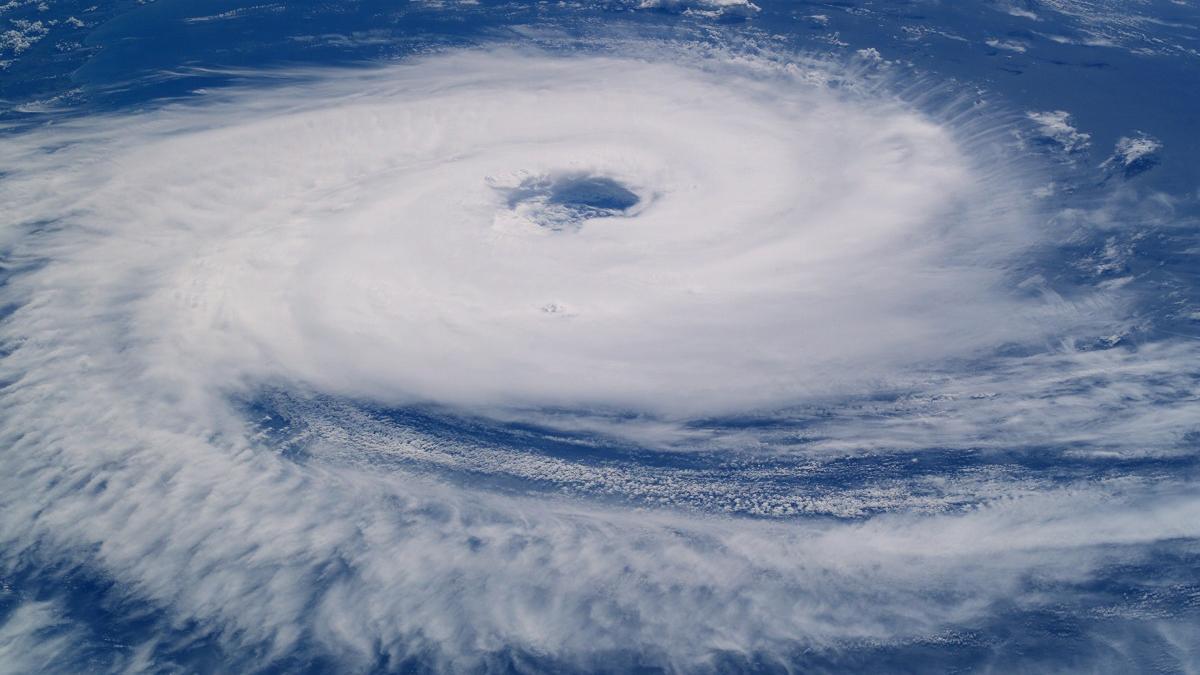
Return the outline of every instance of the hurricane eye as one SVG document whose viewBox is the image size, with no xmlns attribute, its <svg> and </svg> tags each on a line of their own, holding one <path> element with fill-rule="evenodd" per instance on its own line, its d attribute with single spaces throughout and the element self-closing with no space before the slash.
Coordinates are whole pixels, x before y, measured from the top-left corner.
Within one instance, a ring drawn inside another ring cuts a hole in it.
<svg viewBox="0 0 1200 675">
<path fill-rule="evenodd" d="M 639 200 L 637 195 L 613 179 L 605 177 L 573 177 L 562 179 L 552 184 L 549 193 L 549 202 L 571 207 L 607 211 L 624 211 L 636 205 Z"/>
<path fill-rule="evenodd" d="M 507 207 L 543 227 L 557 231 L 578 229 L 585 221 L 597 218 L 626 216 L 641 200 L 639 195 L 612 177 L 575 173 L 556 176 L 539 176 L 526 179 L 515 188 L 509 189 L 507 197 Z"/>
</svg>

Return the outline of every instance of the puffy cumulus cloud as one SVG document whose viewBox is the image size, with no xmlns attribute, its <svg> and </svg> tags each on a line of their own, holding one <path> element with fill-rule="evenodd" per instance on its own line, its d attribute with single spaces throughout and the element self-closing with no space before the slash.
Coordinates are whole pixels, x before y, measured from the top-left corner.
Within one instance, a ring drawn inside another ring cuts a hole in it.
<svg viewBox="0 0 1200 675">
<path fill-rule="evenodd" d="M 369 463 L 323 460 L 345 438 L 333 427 L 300 460 L 267 441 L 235 401 L 268 387 L 394 405 L 423 400 L 523 420 L 528 410 L 608 408 L 673 420 L 791 405 L 930 378 L 930 364 L 985 357 L 1001 345 L 1031 349 L 1106 314 L 1112 305 L 1059 302 L 1012 287 L 1015 263 L 1039 237 L 1017 169 L 997 145 L 1010 135 L 928 117 L 871 88 L 830 90 L 803 69 L 749 59 L 568 56 L 495 51 L 443 54 L 380 70 L 299 74 L 299 83 L 230 92 L 130 116 L 80 119 L 15 136 L 3 147 L 6 240 L 17 272 L 8 280 L 0 404 L 0 558 L 7 569 L 66 559 L 114 580 L 120 589 L 255 660 L 325 653 L 353 670 L 421 658 L 441 668 L 472 669 L 527 658 L 564 666 L 633 663 L 716 671 L 731 658 L 767 664 L 792 660 L 800 650 L 928 639 L 987 618 L 997 607 L 1036 608 L 1045 600 L 1027 581 L 1069 586 L 1142 558 L 1146 544 L 1198 535 L 1200 503 L 1185 481 L 1121 482 L 1040 487 L 1028 496 L 932 516 L 904 510 L 862 521 L 753 521 L 474 488 L 415 470 L 375 471 Z M 1040 396 L 1029 366 L 969 384 L 1005 389 L 1020 408 Z M 944 415 L 930 442 L 994 423 L 995 407 Z M 878 437 L 876 426 L 851 419 L 832 439 Z M 912 416 L 891 433 L 909 444 L 925 425 Z M 406 429 L 392 444 L 420 451 L 424 432 Z M 17 627 L 49 620 L 36 606 L 18 617 Z M 1070 412 L 1083 420 L 1088 393 L 1076 392 Z M 1047 356 L 1045 364 L 1077 372 L 1088 366 Z"/>
<path fill-rule="evenodd" d="M 1071 114 L 1066 111 L 1057 111 L 1031 111 L 1027 113 L 1027 118 L 1036 124 L 1040 132 L 1040 140 L 1053 145 L 1066 153 L 1075 153 L 1084 151 L 1091 145 L 1091 135 L 1081 131 L 1074 127 L 1070 122 Z"/>
<path fill-rule="evenodd" d="M 1120 172 L 1125 178 L 1130 178 L 1154 167 L 1159 161 L 1158 155 L 1162 147 L 1161 141 L 1143 132 L 1138 132 L 1133 136 L 1123 136 L 1116 142 L 1113 154 L 1101 164 L 1101 168 L 1111 173 Z"/>
</svg>

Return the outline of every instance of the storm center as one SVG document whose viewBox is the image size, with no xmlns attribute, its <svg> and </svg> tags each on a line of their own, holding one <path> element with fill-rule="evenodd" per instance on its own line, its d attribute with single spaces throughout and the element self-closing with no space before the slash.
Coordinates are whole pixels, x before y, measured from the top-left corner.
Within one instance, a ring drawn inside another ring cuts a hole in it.
<svg viewBox="0 0 1200 675">
<path fill-rule="evenodd" d="M 527 178 L 514 188 L 509 188 L 507 196 L 507 208 L 545 228 L 557 231 L 577 230 L 585 221 L 597 218 L 625 216 L 641 200 L 637 194 L 613 178 L 586 174 L 565 174 L 561 175 L 546 175 Z"/>
</svg>

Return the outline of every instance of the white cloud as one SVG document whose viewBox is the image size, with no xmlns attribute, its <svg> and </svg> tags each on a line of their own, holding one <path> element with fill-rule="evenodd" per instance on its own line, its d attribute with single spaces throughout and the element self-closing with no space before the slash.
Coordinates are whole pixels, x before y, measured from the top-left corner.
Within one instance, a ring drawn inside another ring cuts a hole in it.
<svg viewBox="0 0 1200 675">
<path fill-rule="evenodd" d="M 777 72 L 774 91 L 734 65 L 717 72 L 605 59 L 558 61 L 508 56 L 458 55 L 232 103 L 153 114 L 80 146 L 74 168 L 31 177 L 89 187 L 48 191 L 20 217 L 85 219 L 96 240 L 64 252 L 41 277 L 123 299 L 133 339 L 145 342 L 150 364 L 194 364 L 221 384 L 284 378 L 328 391 L 394 401 L 429 400 L 451 404 L 630 408 L 690 416 L 788 404 L 818 393 L 839 392 L 935 359 L 981 353 L 1003 342 L 1040 340 L 1047 304 L 1019 300 L 1002 289 L 1002 269 L 1038 237 L 1016 194 L 1028 192 L 1021 179 L 984 166 L 934 121 L 885 100 L 862 106 Z M 642 196 L 631 217 L 596 219 L 569 233 L 555 233 L 505 205 L 502 187 L 534 175 L 610 175 Z M 105 272 L 116 260 L 142 271 L 135 279 Z"/>
<path fill-rule="evenodd" d="M 1122 171 L 1127 176 L 1135 175 L 1153 166 L 1157 161 L 1158 154 L 1162 148 L 1161 141 L 1143 132 L 1138 132 L 1133 136 L 1122 136 L 1115 145 L 1113 154 L 1101 164 L 1101 168 L 1113 171 Z"/>
<path fill-rule="evenodd" d="M 1057 144 L 1064 152 L 1071 153 L 1080 152 L 1090 146 L 1090 134 L 1077 130 L 1070 122 L 1070 112 L 1060 111 L 1028 112 L 1026 117 L 1037 124 L 1043 137 Z"/>
<path fill-rule="evenodd" d="M 637 9 L 655 9 L 676 12 L 698 13 L 703 15 L 749 17 L 758 13 L 761 8 L 750 0 L 638 0 Z"/>
<path fill-rule="evenodd" d="M 995 49 L 1002 49 L 1019 53 L 1023 53 L 1027 50 L 1027 46 L 1022 42 L 1014 40 L 1002 40 L 995 38 L 989 38 L 985 43 L 989 46 Z"/>
<path fill-rule="evenodd" d="M 1104 448 L 1104 432 L 1171 451 L 1191 413 L 1191 383 L 1169 371 L 1193 352 L 1044 348 L 1120 315 L 1114 292 L 1065 301 L 1048 291 L 1012 293 L 1008 273 L 1046 226 L 1024 204 L 1039 171 L 1008 159 L 979 126 L 963 131 L 872 90 L 836 94 L 787 68 L 756 60 L 557 57 L 496 51 L 450 54 L 374 71 L 307 73 L 307 83 L 233 92 L 128 117 L 78 119 L 11 138 L 0 158 L 15 170 L 0 185 L 7 212 L 2 239 L 24 268 L 3 291 L 21 306 L 0 327 L 8 354 L 0 364 L 0 560 L 8 570 L 38 559 L 72 559 L 118 582 L 124 592 L 213 632 L 231 649 L 268 645 L 267 657 L 306 648 L 336 655 L 350 668 L 417 654 L 447 668 L 469 669 L 506 648 L 586 667 L 624 649 L 684 670 L 705 669 L 718 652 L 784 658 L 798 648 L 915 639 L 986 617 L 996 602 L 1035 608 L 1044 598 L 1021 585 L 1031 569 L 1056 582 L 1087 581 L 1108 563 L 1137 558 L 1136 545 L 1200 534 L 1200 501 L 1184 481 L 1028 485 L 1026 497 L 988 500 L 973 509 L 929 517 L 915 508 L 859 522 L 756 520 L 477 490 L 410 468 L 374 472 L 368 463 L 329 460 L 336 452 L 375 450 L 332 427 L 313 437 L 307 461 L 295 461 L 262 442 L 230 398 L 273 386 L 389 405 L 424 399 L 528 421 L 527 409 L 597 405 L 645 413 L 633 435 L 676 438 L 691 415 L 807 404 L 904 385 L 947 395 L 913 414 L 825 419 L 814 452 L 968 441 L 997 446 L 1060 441 Z M 531 177 L 583 174 L 611 176 L 643 197 L 636 213 L 554 233 L 512 211 L 503 191 Z M 386 448 L 497 472 L 500 459 L 405 429 Z M 1022 344 L 1041 355 L 963 374 L 956 359 L 985 358 L 1000 344 Z M 523 480 L 577 471 L 578 466 L 520 459 Z M 628 483 L 655 498 L 683 493 L 664 475 L 664 490 Z M 1106 386 L 1076 391 L 1069 384 L 1109 376 Z M 14 625 L 46 623 L 41 609 Z"/>
<path fill-rule="evenodd" d="M 0 673 L 14 673 L 46 672 L 64 667 L 71 662 L 70 654 L 78 637 L 69 631 L 56 630 L 62 625 L 54 603 L 33 601 L 19 603 L 0 623 Z"/>
</svg>

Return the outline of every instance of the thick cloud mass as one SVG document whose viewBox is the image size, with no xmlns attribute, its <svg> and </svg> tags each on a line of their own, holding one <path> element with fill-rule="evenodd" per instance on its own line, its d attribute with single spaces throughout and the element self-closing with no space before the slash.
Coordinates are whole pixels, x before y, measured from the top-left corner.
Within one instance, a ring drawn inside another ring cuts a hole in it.
<svg viewBox="0 0 1200 675">
<path fill-rule="evenodd" d="M 100 158 L 89 148 L 71 177 L 88 185 L 87 194 L 54 194 L 100 235 L 75 264 L 139 266 L 138 279 L 105 275 L 103 285 L 135 293 L 133 336 L 146 340 L 157 362 L 193 364 L 224 387 L 238 377 L 303 381 L 321 390 L 389 399 L 501 405 L 597 405 L 663 411 L 716 412 L 783 403 L 849 381 L 878 378 L 933 357 L 962 356 L 1037 332 L 1029 313 L 997 290 L 1000 268 L 1032 235 L 1010 199 L 1014 185 L 970 160 L 948 131 L 897 104 L 845 100 L 779 66 L 773 73 L 709 61 L 707 69 L 607 58 L 546 58 L 492 52 L 448 56 L 194 111 L 167 111 L 139 121 L 136 143 L 114 128 Z M 518 199 L 523 183 L 588 178 L 608 180 L 637 195 L 638 203 L 619 212 L 584 213 L 563 229 L 547 221 L 564 215 L 546 200 Z"/>
<path fill-rule="evenodd" d="M 227 647 L 267 658 L 296 652 L 331 654 L 349 668 L 419 657 L 441 667 L 474 668 L 502 654 L 586 667 L 632 650 L 642 664 L 721 669 L 720 655 L 785 662 L 802 649 L 938 639 L 1004 605 L 1017 611 L 1045 601 L 1026 581 L 1070 587 L 1115 564 L 1134 565 L 1156 541 L 1200 535 L 1200 502 L 1187 483 L 1137 476 L 1097 482 L 1045 481 L 996 474 L 930 479 L 928 507 L 897 501 L 898 486 L 851 490 L 815 505 L 769 492 L 766 468 L 746 463 L 720 481 L 689 473 L 531 458 L 521 443 L 489 449 L 389 420 L 381 433 L 354 418 L 359 403 L 386 408 L 422 402 L 494 419 L 607 431 L 655 446 L 755 447 L 784 455 L 806 442 L 797 431 L 707 433 L 697 417 L 820 406 L 902 383 L 927 390 L 875 415 L 858 403 L 813 416 L 814 452 L 1092 442 L 1118 454 L 1170 455 L 1182 443 L 1180 422 L 1195 413 L 1195 382 L 1173 366 L 1195 352 L 1185 344 L 1146 350 L 1078 353 L 1060 346 L 1119 307 L 1115 291 L 1064 301 L 1017 271 L 1048 234 L 1023 176 L 1039 171 L 1009 158 L 993 123 L 938 119 L 826 65 L 728 56 L 568 57 L 495 50 L 438 55 L 379 70 L 299 73 L 282 86 L 234 91 L 127 117 L 86 119 L 19 135 L 3 148 L 6 238 L 18 266 L 5 291 L 16 307 L 4 322 L 0 550 L 10 569 L 35 560 L 75 560 Z M 640 509 L 581 497 L 476 488 L 403 464 L 379 469 L 382 456 L 678 507 Z M 276 445 L 243 403 L 271 390 L 308 424 L 295 448 Z M 0 646 L 26 644 L 22 626 L 51 623 L 55 604 L 29 604 L 0 636 Z M 807 509 L 841 516 L 891 512 L 859 521 L 727 519 L 715 509 L 785 516 Z M 954 368 L 971 359 L 999 359 L 1001 368 L 959 375 Z"/>
</svg>

